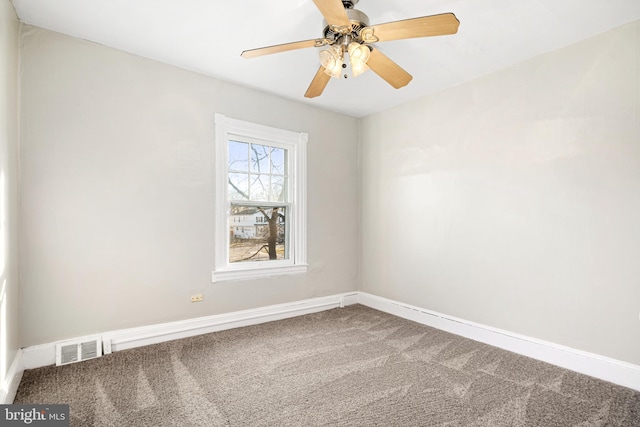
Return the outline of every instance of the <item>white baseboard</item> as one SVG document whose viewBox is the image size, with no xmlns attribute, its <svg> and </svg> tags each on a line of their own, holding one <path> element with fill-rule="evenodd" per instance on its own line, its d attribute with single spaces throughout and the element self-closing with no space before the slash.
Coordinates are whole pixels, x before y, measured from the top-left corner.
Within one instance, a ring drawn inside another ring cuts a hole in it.
<svg viewBox="0 0 640 427">
<path fill-rule="evenodd" d="M 640 366 L 495 328 L 446 315 L 429 310 L 362 292 L 346 293 L 247 310 L 136 328 L 101 333 L 105 354 L 112 352 L 213 332 L 289 318 L 358 303 L 381 311 L 523 355 L 574 371 L 640 391 Z M 55 364 L 55 345 L 69 340 L 23 348 L 9 370 L 7 382 L 0 391 L 0 404 L 3 397 L 13 399 L 24 369 L 30 369 Z M 83 340 L 88 337 L 78 337 L 73 340 Z"/>
<path fill-rule="evenodd" d="M 358 302 L 363 305 L 400 317 L 513 352 L 626 387 L 640 391 L 640 366 L 610 358 L 499 329 L 453 317 L 429 310 L 359 291 Z"/>
<path fill-rule="evenodd" d="M 213 332 L 240 327 L 253 325 L 322 311 L 347 305 L 356 304 L 358 300 L 358 292 L 351 292 L 258 308 L 167 323 L 100 333 L 103 343 L 103 350 L 105 354 L 118 351 Z M 22 365 L 25 370 L 55 364 L 55 352 L 56 344 L 72 341 L 83 341 L 94 336 L 82 337 L 24 348 L 22 354 Z"/>
<path fill-rule="evenodd" d="M 21 363 L 22 355 L 22 349 L 20 348 L 7 372 L 6 377 L 0 387 L 0 404 L 9 404 L 13 403 L 24 370 Z"/>
</svg>

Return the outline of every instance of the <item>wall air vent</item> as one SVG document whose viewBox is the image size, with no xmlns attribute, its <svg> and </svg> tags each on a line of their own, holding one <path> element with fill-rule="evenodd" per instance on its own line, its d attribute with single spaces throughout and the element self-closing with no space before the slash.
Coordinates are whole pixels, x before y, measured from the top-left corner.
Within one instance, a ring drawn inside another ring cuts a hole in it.
<svg viewBox="0 0 640 427">
<path fill-rule="evenodd" d="M 99 357 L 102 355 L 102 345 L 101 338 L 97 338 L 85 339 L 77 341 L 72 341 L 56 344 L 56 365 L 58 366 Z"/>
</svg>

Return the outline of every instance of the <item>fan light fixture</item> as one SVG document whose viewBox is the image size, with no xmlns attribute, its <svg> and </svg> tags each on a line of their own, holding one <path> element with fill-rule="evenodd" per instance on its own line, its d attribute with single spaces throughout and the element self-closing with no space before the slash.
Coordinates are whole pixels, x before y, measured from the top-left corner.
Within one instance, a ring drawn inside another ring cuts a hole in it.
<svg viewBox="0 0 640 427">
<path fill-rule="evenodd" d="M 333 45 L 328 48 L 320 51 L 319 54 L 320 62 L 324 68 L 324 72 L 334 78 L 340 78 L 344 62 L 344 49 L 343 45 Z M 353 77 L 356 77 L 368 70 L 369 68 L 366 64 L 370 56 L 370 49 L 366 46 L 356 42 L 350 42 L 346 49 L 348 53 Z"/>
<path fill-rule="evenodd" d="M 412 76 L 373 45 L 374 43 L 421 37 L 439 36 L 457 33 L 460 22 L 452 12 L 388 22 L 371 26 L 367 15 L 354 7 L 360 0 L 312 0 L 315 5 L 324 18 L 322 35 L 318 38 L 262 47 L 243 51 L 241 57 L 249 58 L 306 48 L 324 48 L 319 53 L 321 65 L 317 70 L 304 96 L 309 99 L 321 95 L 331 78 L 356 77 L 370 69 L 395 89 L 403 88 L 412 80 Z M 347 66 L 350 65 L 351 73 L 345 73 Z"/>
</svg>

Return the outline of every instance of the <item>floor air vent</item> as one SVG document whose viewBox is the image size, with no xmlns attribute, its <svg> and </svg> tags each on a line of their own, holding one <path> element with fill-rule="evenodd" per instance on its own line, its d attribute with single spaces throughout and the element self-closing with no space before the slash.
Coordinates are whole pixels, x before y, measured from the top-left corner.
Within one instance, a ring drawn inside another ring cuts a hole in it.
<svg viewBox="0 0 640 427">
<path fill-rule="evenodd" d="M 58 344 L 56 346 L 56 365 L 59 366 L 94 358 L 101 356 L 102 348 L 101 338 L 90 339 L 90 340 L 74 342 L 69 342 Z"/>
</svg>

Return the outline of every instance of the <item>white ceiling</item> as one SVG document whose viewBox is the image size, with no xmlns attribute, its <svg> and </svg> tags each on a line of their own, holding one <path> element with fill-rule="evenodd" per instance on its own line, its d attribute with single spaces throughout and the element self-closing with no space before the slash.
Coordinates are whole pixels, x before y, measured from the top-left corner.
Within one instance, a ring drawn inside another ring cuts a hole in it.
<svg viewBox="0 0 640 427">
<path fill-rule="evenodd" d="M 449 12 L 453 12 L 461 22 L 458 33 L 454 35 L 387 42 L 376 45 L 380 50 L 414 76 L 407 87 L 396 90 L 370 71 L 355 79 L 343 80 L 331 79 L 322 96 L 309 100 L 303 96 L 319 65 L 316 47 L 250 59 L 241 58 L 240 53 L 247 49 L 321 37 L 323 18 L 311 0 L 134 0 L 13 0 L 19 18 L 25 23 L 96 42 L 135 54 L 323 108 L 359 117 L 387 109 L 578 41 L 640 18 L 640 0 L 388 0 L 361 0 L 356 8 L 366 13 L 373 24 Z"/>
</svg>

